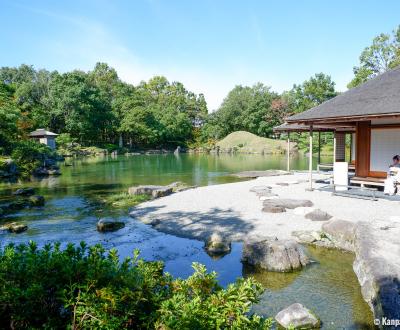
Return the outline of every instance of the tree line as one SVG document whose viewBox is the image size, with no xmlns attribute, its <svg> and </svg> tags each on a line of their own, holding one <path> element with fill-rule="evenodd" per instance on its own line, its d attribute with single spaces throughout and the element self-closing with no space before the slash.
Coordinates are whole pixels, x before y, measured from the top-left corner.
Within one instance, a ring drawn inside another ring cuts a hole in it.
<svg viewBox="0 0 400 330">
<path fill-rule="evenodd" d="M 167 147 L 179 145 L 198 145 L 212 142 L 222 138 L 234 131 L 243 130 L 265 137 L 272 137 L 274 127 L 282 123 L 287 116 L 307 110 L 337 95 L 334 82 L 329 75 L 319 73 L 300 84 L 295 84 L 291 90 L 278 94 L 262 83 L 257 83 L 252 86 L 235 86 L 228 94 L 216 111 L 208 113 L 206 101 L 203 94 L 196 94 L 188 90 L 179 82 L 169 82 L 165 77 L 156 76 L 135 86 L 121 80 L 116 71 L 105 63 L 97 63 L 92 71 L 84 72 L 79 70 L 63 73 L 43 69 L 37 70 L 33 66 L 5 67 L 0 68 L 0 148 L 4 154 L 13 141 L 26 138 L 29 132 L 41 126 L 57 133 L 68 133 L 71 138 L 84 145 L 101 145 L 107 143 L 141 148 L 152 147 Z M 372 40 L 372 44 L 364 49 L 359 58 L 360 64 L 353 69 L 354 77 L 347 87 L 352 88 L 400 64 L 400 26 L 390 34 L 381 34 Z"/>
</svg>

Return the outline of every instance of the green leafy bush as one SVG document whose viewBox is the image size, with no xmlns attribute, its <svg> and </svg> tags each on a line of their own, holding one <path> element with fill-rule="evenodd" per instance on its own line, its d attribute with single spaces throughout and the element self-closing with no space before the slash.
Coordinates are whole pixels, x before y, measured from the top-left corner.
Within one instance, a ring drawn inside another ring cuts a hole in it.
<svg viewBox="0 0 400 330">
<path fill-rule="evenodd" d="M 58 135 L 56 139 L 56 145 L 61 148 L 65 149 L 67 148 L 74 143 L 76 143 L 77 139 L 76 138 L 72 138 L 70 134 L 68 133 L 62 133 Z"/>
<path fill-rule="evenodd" d="M 55 156 L 53 151 L 47 146 L 43 144 L 30 140 L 26 141 L 22 141 L 16 144 L 11 154 L 11 157 L 15 162 L 21 175 L 24 176 L 29 176 L 35 169 L 41 165 L 47 157 L 51 157 Z"/>
<path fill-rule="evenodd" d="M 39 250 L 34 242 L 27 245 L 8 245 L 0 250 L 0 311 L 1 327 L 24 329 L 38 328 L 77 329 L 239 329 L 268 329 L 272 320 L 248 314 L 251 305 L 262 291 L 261 287 L 251 279 L 240 280 L 223 290 L 217 283 L 215 273 L 208 274 L 203 266 L 194 263 L 195 274 L 185 280 L 179 279 L 175 280 L 167 273 L 163 273 L 163 264 L 159 262 L 148 262 L 139 258 L 137 250 L 131 258 L 120 261 L 116 249 L 107 251 L 100 245 L 88 247 L 83 241 L 78 247 L 70 244 L 64 249 L 60 249 L 60 244 L 48 245 Z"/>
</svg>

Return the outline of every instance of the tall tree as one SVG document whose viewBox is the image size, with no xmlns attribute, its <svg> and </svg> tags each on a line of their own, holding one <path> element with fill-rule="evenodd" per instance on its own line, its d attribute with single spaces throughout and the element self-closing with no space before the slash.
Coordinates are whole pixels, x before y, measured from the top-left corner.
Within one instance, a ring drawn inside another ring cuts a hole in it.
<svg viewBox="0 0 400 330">
<path fill-rule="evenodd" d="M 354 76 L 353 80 L 348 84 L 348 88 L 352 88 L 361 84 L 381 73 L 400 65 L 400 26 L 390 34 L 380 34 L 373 39 L 372 44 L 364 49 L 359 58 L 360 64 L 359 66 L 353 68 Z"/>
</svg>

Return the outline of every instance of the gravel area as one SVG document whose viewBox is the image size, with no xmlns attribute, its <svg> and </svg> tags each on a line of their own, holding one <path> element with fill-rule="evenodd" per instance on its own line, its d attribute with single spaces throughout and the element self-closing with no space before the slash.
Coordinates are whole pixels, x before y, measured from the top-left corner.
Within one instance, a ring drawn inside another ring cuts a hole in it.
<svg viewBox="0 0 400 330">
<path fill-rule="evenodd" d="M 323 221 L 312 221 L 306 218 L 295 209 L 289 209 L 283 213 L 262 213 L 263 203 L 255 192 L 249 190 L 256 186 L 272 186 L 271 191 L 281 198 L 289 199 L 305 199 L 313 202 L 313 207 L 324 211 L 337 218 L 354 222 L 363 221 L 373 223 L 386 220 L 393 216 L 400 216 L 400 202 L 384 200 L 375 201 L 337 196 L 332 196 L 330 192 L 314 191 L 305 191 L 309 186 L 307 173 L 296 173 L 291 175 L 267 177 L 260 177 L 254 180 L 236 183 L 209 186 L 196 188 L 144 203 L 138 206 L 131 212 L 131 216 L 147 223 L 151 223 L 158 230 L 178 236 L 204 240 L 215 231 L 225 235 L 233 241 L 241 241 L 250 236 L 266 237 L 275 236 L 280 239 L 291 238 L 291 232 L 299 230 L 320 230 Z M 323 179 L 325 175 L 315 174 L 314 179 Z M 316 188 L 325 186 L 323 184 L 315 184 Z"/>
</svg>

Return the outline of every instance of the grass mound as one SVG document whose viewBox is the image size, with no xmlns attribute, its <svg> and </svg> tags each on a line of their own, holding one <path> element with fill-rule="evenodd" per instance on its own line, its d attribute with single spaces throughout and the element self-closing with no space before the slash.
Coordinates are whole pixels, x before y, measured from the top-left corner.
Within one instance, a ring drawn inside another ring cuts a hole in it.
<svg viewBox="0 0 400 330">
<path fill-rule="evenodd" d="M 225 152 L 253 153 L 260 153 L 269 154 L 284 153 L 286 149 L 286 142 L 282 140 L 272 139 L 268 138 L 260 137 L 254 134 L 244 131 L 238 131 L 230 134 L 216 144 L 220 149 L 220 151 Z"/>
</svg>

